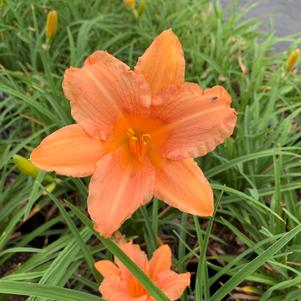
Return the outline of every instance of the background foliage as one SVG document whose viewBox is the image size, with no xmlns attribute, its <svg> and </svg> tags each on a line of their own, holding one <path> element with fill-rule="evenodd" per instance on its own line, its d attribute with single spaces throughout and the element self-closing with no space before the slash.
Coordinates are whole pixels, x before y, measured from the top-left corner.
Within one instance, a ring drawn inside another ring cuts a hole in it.
<svg viewBox="0 0 301 301">
<path fill-rule="evenodd" d="M 69 105 L 62 92 L 61 85 L 64 70 L 69 66 L 80 66 L 86 56 L 98 49 L 106 49 L 132 67 L 154 37 L 164 29 L 171 27 L 179 37 L 184 47 L 186 59 L 186 80 L 200 83 L 203 88 L 218 84 L 229 90 L 239 117 L 235 134 L 213 153 L 197 160 L 213 185 L 217 208 L 215 216 L 210 219 L 192 217 L 171 208 L 156 200 L 141 209 L 123 225 L 121 231 L 134 238 L 151 254 L 160 242 L 169 243 L 173 249 L 175 269 L 179 271 L 190 270 L 193 274 L 192 284 L 181 300 L 247 300 L 256 299 L 273 301 L 282 300 L 288 301 L 301 300 L 301 213 L 300 190 L 301 185 L 300 74 L 296 71 L 286 72 L 287 55 L 301 42 L 295 37 L 285 37 L 292 45 L 285 53 L 275 54 L 272 47 L 281 40 L 270 34 L 259 34 L 257 21 L 242 18 L 245 12 L 234 7 L 225 12 L 217 2 L 206 0 L 163 0 L 147 1 L 144 13 L 137 19 L 118 1 L 95 0 L 51 1 L 42 0 L 20 1 L 1 1 L 0 17 L 0 239 L 0 300 L 92 300 L 100 300 L 98 289 L 101 277 L 93 267 L 94 261 L 105 258 L 112 258 L 112 254 L 97 237 L 85 218 L 88 179 L 60 177 L 53 192 L 49 194 L 46 190 L 49 184 L 43 172 L 35 179 L 20 173 L 12 161 L 15 154 L 27 156 L 42 138 L 56 129 L 72 122 Z M 45 33 L 46 14 L 52 9 L 57 9 L 59 17 L 59 27 L 55 39 L 47 47 Z M 12 298 L 12 294 L 28 296 L 20 299 Z"/>
</svg>

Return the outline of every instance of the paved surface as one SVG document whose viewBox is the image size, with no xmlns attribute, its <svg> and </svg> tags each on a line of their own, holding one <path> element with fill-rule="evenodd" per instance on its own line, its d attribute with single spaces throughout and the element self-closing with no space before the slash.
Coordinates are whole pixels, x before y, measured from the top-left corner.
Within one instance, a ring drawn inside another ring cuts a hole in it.
<svg viewBox="0 0 301 301">
<path fill-rule="evenodd" d="M 278 37 L 286 36 L 290 34 L 295 34 L 297 33 L 300 38 L 301 36 L 301 0 L 246 0 L 241 0 L 241 6 L 248 6 L 257 3 L 256 7 L 252 8 L 250 12 L 247 15 L 247 17 L 256 17 L 260 18 L 263 22 L 262 30 L 271 30 L 271 25 L 272 23 L 276 32 Z M 221 3 L 226 6 L 234 2 L 234 0 L 221 0 Z M 277 50 L 282 50 L 287 47 L 287 43 L 283 43 L 277 47 Z"/>
</svg>

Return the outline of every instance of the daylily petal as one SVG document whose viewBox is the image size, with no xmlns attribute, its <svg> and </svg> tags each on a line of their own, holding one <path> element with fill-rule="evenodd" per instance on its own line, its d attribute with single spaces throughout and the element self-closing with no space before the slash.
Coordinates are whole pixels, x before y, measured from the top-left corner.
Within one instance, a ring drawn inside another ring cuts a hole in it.
<svg viewBox="0 0 301 301">
<path fill-rule="evenodd" d="M 124 221 L 132 215 L 135 210 L 150 200 L 153 194 L 154 180 L 154 170 L 150 162 L 146 160 L 142 164 L 131 157 L 127 147 L 120 147 L 120 148 L 104 156 L 98 161 L 96 171 L 92 177 L 89 188 L 88 209 L 91 218 L 95 223 L 95 229 L 103 235 L 107 237 L 117 230 Z"/>
<path fill-rule="evenodd" d="M 145 252 L 141 250 L 140 246 L 131 242 L 128 242 L 122 241 L 118 243 L 118 245 L 122 250 L 130 259 L 134 261 L 136 265 L 140 267 L 142 269 L 144 269 L 148 261 Z M 121 263 L 117 257 L 115 257 L 115 261 L 116 265 L 120 268 L 124 268 L 126 269 L 122 263 Z"/>
<path fill-rule="evenodd" d="M 135 68 L 135 72 L 143 75 L 149 84 L 151 88 L 153 96 L 157 94 L 160 90 L 165 88 L 170 85 L 180 84 L 184 82 L 185 62 L 182 47 L 176 35 L 175 35 L 171 29 L 163 31 L 159 36 L 158 35 L 143 55 L 139 59 Z"/>
<path fill-rule="evenodd" d="M 185 84 L 180 88 L 174 87 L 161 92 L 154 101 L 152 108 L 152 114 L 167 124 L 165 130 L 168 134 L 166 141 L 161 149 L 161 154 L 167 158 L 177 160 L 185 158 L 202 156 L 215 149 L 216 146 L 224 142 L 224 140 L 232 134 L 236 123 L 236 113 L 234 109 L 230 108 L 231 98 L 224 88 L 217 86 L 213 88 L 203 91 L 194 84 Z"/>
<path fill-rule="evenodd" d="M 107 277 L 118 277 L 120 273 L 118 268 L 115 264 L 108 260 L 102 260 L 95 263 L 95 267 L 98 271 L 104 278 Z"/>
<path fill-rule="evenodd" d="M 70 68 L 65 72 L 63 84 L 63 88 L 65 95 L 71 102 L 72 116 L 91 136 L 101 139 L 107 139 L 113 129 L 115 122 L 125 114 L 143 114 L 144 110 L 149 107 L 151 101 L 150 92 L 148 85 L 143 77 L 130 70 L 128 66 L 104 51 L 97 51 L 88 58 L 82 68 Z"/>
<path fill-rule="evenodd" d="M 45 171 L 54 171 L 60 174 L 78 177 L 90 176 L 95 171 L 96 163 L 104 154 L 104 148 L 102 142 L 93 138 L 86 134 L 84 130 L 79 125 L 73 124 L 64 127 L 56 131 L 44 139 L 39 146 L 35 148 L 31 154 L 30 159 L 34 165 Z"/>
<path fill-rule="evenodd" d="M 128 242 L 123 241 L 118 243 L 118 245 L 129 258 L 139 267 L 143 270 L 148 269 L 148 262 L 146 254 L 141 250 L 139 245 Z M 115 262 L 117 266 L 118 266 L 120 270 L 121 278 L 127 282 L 128 283 L 134 277 L 128 270 L 119 260 L 119 259 L 115 257 Z"/>
<path fill-rule="evenodd" d="M 103 298 L 108 301 L 144 301 L 148 300 L 146 295 L 138 298 L 131 297 L 128 292 L 127 289 L 125 282 L 120 279 L 121 278 L 115 277 L 110 277 L 104 279 L 100 286 L 100 291 L 102 295 Z"/>
<path fill-rule="evenodd" d="M 171 263 L 172 257 L 171 248 L 167 245 L 161 245 L 153 254 L 153 256 L 150 261 L 150 271 L 151 277 L 152 279 L 156 279 L 159 273 L 163 271 L 170 270 L 172 262 Z"/>
<path fill-rule="evenodd" d="M 200 216 L 211 216 L 214 210 L 213 193 L 210 185 L 201 170 L 193 159 L 188 159 L 175 161 L 166 159 L 166 161 L 161 163 L 156 169 L 156 179 L 155 194 L 159 199 L 163 200 L 168 204 L 181 210 L 181 211 Z"/>
<path fill-rule="evenodd" d="M 178 274 L 172 271 L 166 271 L 159 274 L 158 279 L 156 283 L 160 289 L 164 292 L 169 299 L 173 301 L 179 299 L 183 293 L 186 287 L 190 286 L 190 273 L 188 273 Z"/>
</svg>

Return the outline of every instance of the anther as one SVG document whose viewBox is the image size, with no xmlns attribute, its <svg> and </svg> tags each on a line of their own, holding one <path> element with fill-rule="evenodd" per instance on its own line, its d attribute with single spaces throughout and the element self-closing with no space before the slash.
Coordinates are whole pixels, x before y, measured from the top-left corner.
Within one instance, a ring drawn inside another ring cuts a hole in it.
<svg viewBox="0 0 301 301">
<path fill-rule="evenodd" d="M 151 137 L 150 134 L 143 134 L 142 137 L 142 141 L 146 143 L 150 141 Z"/>
<path fill-rule="evenodd" d="M 131 128 L 130 127 L 127 131 L 127 135 L 129 138 L 136 135 L 135 134 L 135 133 L 133 129 Z"/>
</svg>

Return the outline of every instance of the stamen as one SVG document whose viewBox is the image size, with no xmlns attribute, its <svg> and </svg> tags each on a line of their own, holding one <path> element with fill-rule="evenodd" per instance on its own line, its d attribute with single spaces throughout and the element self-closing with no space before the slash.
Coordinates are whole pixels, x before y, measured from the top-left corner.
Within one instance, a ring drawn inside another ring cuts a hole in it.
<svg viewBox="0 0 301 301">
<path fill-rule="evenodd" d="M 144 134 L 140 135 L 135 133 L 135 131 L 131 128 L 130 127 L 127 131 L 128 140 L 129 142 L 129 146 L 130 152 L 138 157 L 139 161 L 142 161 L 148 149 L 149 143 L 151 139 L 151 135 L 149 134 Z"/>
<path fill-rule="evenodd" d="M 148 142 L 149 142 L 151 138 L 150 134 L 143 134 L 142 137 L 142 141 L 147 143 Z"/>
<path fill-rule="evenodd" d="M 133 154 L 137 154 L 138 152 L 137 146 L 138 138 L 135 136 L 133 136 L 129 138 L 129 144 L 130 150 Z"/>
<path fill-rule="evenodd" d="M 135 133 L 133 129 L 131 128 L 130 127 L 127 131 L 127 135 L 129 138 L 136 135 L 135 134 Z"/>
</svg>

